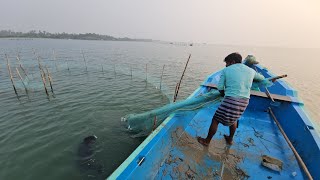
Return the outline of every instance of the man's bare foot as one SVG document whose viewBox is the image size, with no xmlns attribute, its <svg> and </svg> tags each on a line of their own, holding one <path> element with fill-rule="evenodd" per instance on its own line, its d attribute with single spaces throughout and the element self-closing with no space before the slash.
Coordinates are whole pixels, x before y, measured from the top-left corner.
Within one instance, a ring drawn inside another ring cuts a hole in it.
<svg viewBox="0 0 320 180">
<path fill-rule="evenodd" d="M 233 143 L 233 139 L 230 137 L 224 134 L 224 137 L 228 145 L 232 145 Z"/>
<path fill-rule="evenodd" d="M 210 142 L 207 142 L 206 139 L 199 137 L 197 137 L 198 142 L 204 146 L 208 146 Z"/>
</svg>

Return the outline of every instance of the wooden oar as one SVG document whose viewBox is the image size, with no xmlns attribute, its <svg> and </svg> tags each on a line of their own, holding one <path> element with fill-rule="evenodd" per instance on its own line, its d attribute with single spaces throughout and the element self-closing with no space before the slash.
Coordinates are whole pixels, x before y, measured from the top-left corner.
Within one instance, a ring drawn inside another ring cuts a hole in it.
<svg viewBox="0 0 320 180">
<path fill-rule="evenodd" d="M 271 108 L 269 106 L 269 112 L 271 116 L 275 122 L 279 129 L 289 146 L 292 150 L 294 154 L 297 159 L 298 162 L 302 168 L 309 180 L 313 180 L 313 179 L 307 167 L 298 153 L 294 147 L 284 131 L 279 122 L 275 116 Z"/>
<path fill-rule="evenodd" d="M 271 101 L 270 105 L 273 106 L 277 107 L 281 105 L 281 104 L 280 102 L 276 102 L 269 91 L 267 87 L 265 87 L 266 92 L 265 92 L 266 94 L 272 102 Z M 270 79 L 269 80 L 273 82 L 277 80 L 277 79 L 281 79 L 282 78 L 287 77 L 287 74 L 285 74 L 283 75 L 277 76 Z"/>
<path fill-rule="evenodd" d="M 270 98 L 272 102 L 271 101 L 270 105 L 275 106 L 276 106 L 276 107 L 281 105 L 281 104 L 280 102 L 276 102 L 269 91 L 267 87 L 265 87 L 266 92 L 265 92 L 268 97 L 269 98 Z M 278 76 L 277 76 L 270 79 L 269 80 L 273 82 L 277 80 L 278 79 L 282 78 L 287 77 L 287 74 L 282 75 Z M 256 67 L 255 65 L 254 67 L 255 71 L 258 72 L 257 68 Z"/>
<path fill-rule="evenodd" d="M 278 79 L 280 79 L 288 76 L 286 75 L 288 74 L 284 74 L 284 75 L 277 76 L 270 79 L 269 80 L 274 82 L 275 81 Z"/>
<path fill-rule="evenodd" d="M 265 92 L 269 99 L 271 99 L 272 102 L 269 104 L 272 106 L 276 106 L 277 107 L 281 105 L 281 103 L 280 102 L 276 102 L 270 93 L 267 87 L 265 87 L 266 92 Z"/>
</svg>

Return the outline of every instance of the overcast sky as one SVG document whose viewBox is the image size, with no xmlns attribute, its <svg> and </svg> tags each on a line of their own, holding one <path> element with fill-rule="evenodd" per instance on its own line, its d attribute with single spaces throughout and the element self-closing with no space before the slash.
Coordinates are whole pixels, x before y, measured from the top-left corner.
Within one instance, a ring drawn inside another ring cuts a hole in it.
<svg viewBox="0 0 320 180">
<path fill-rule="evenodd" d="M 82 33 L 89 32 L 110 35 L 118 37 L 147 38 L 159 40 L 193 42 L 201 42 L 219 44 L 252 45 L 261 46 L 306 47 L 320 47 L 320 0 L 156 0 L 116 0 L 112 1 L 104 0 L 0 0 L 0 29 L 11 29 L 17 31 L 42 30 L 53 32 Z"/>
</svg>

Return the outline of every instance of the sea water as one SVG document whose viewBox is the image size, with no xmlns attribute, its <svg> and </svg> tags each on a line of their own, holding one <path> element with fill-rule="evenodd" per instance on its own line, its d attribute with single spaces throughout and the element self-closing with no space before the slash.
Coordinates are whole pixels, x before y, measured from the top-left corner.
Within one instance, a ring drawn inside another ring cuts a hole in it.
<svg viewBox="0 0 320 180">
<path fill-rule="evenodd" d="M 272 47 L 256 47 L 198 44 L 192 46 L 155 42 L 123 42 L 101 41 L 65 40 L 37 39 L 0 39 L 0 46 L 0 157 L 0 179 L 102 179 L 108 177 L 134 150 L 145 138 L 138 137 L 128 131 L 126 125 L 119 120 L 127 114 L 144 112 L 164 105 L 172 101 L 173 93 L 182 73 L 189 54 L 191 54 L 191 59 L 182 82 L 179 93 L 178 100 L 188 97 L 201 83 L 209 74 L 224 67 L 223 58 L 231 52 L 240 52 L 244 57 L 249 54 L 255 55 L 260 63 L 276 74 L 289 74 L 285 80 L 299 92 L 299 97 L 304 101 L 307 111 L 315 124 L 320 122 L 320 115 L 316 112 L 320 107 L 320 90 L 320 73 L 318 69 L 319 63 L 317 57 L 318 49 L 299 49 Z M 94 162 L 102 166 L 102 172 L 79 168 L 78 148 L 83 139 L 90 135 L 97 135 L 97 139 L 94 150 Z M 53 94 L 47 78 L 47 89 L 49 96 L 46 95 L 38 66 L 39 60 L 44 70 L 48 69 L 52 78 Z M 17 74 L 16 66 L 24 80 L 26 78 L 16 59 L 18 54 L 22 65 L 28 76 L 27 93 Z M 14 92 L 8 73 L 5 53 L 8 56 L 18 96 Z"/>
</svg>

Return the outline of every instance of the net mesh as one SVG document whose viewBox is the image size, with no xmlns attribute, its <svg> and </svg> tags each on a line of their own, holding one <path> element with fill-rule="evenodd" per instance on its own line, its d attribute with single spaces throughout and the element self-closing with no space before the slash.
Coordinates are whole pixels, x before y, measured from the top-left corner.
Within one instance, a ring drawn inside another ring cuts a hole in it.
<svg viewBox="0 0 320 180">
<path fill-rule="evenodd" d="M 217 90 L 213 90 L 209 92 L 204 94 L 200 94 L 199 96 L 189 98 L 185 100 L 173 103 L 168 104 L 162 107 L 146 112 L 138 114 L 129 114 L 122 118 L 122 121 L 127 122 L 129 131 L 130 130 L 138 133 L 149 132 L 163 122 L 163 121 L 167 116 L 173 112 L 182 111 L 193 111 L 202 107 L 208 103 L 211 103 L 220 100 L 221 96 L 219 92 Z"/>
<path fill-rule="evenodd" d="M 185 100 L 174 103 L 171 103 L 166 105 L 147 112 L 142 113 L 138 114 L 130 114 L 125 116 L 121 120 L 127 123 L 129 130 L 138 133 L 136 136 L 142 136 L 147 135 L 160 124 L 164 121 L 166 117 L 168 117 L 171 113 L 179 111 L 189 111 L 187 110 L 193 111 L 202 107 L 208 103 L 212 102 L 216 102 L 221 99 L 220 93 L 216 90 L 212 90 L 208 92 L 195 97 L 192 97 Z M 269 87 L 274 84 L 269 80 L 273 77 L 257 82 L 253 82 L 251 90 L 255 90 L 260 91 L 260 88 Z M 250 58 L 246 60 L 248 66 L 250 66 L 257 63 L 254 58 Z"/>
</svg>

